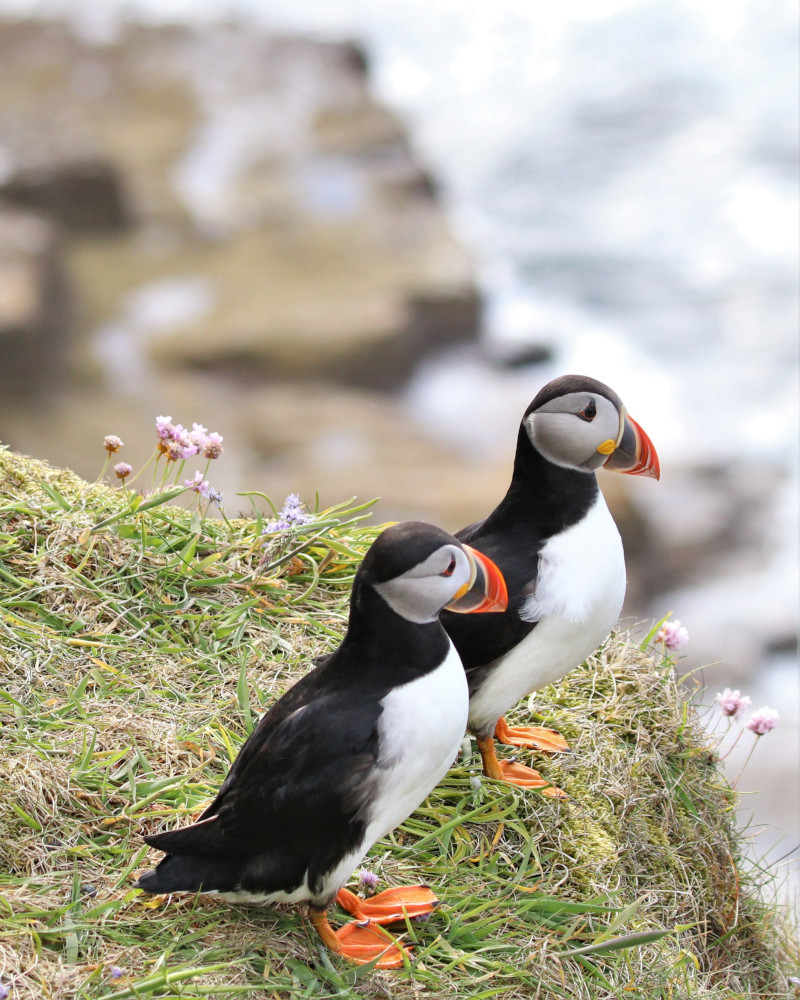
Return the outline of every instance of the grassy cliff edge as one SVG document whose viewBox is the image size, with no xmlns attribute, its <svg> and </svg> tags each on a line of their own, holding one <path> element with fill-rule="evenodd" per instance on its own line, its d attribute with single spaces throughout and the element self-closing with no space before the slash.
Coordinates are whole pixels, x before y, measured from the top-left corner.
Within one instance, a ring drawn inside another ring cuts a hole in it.
<svg viewBox="0 0 800 1000">
<path fill-rule="evenodd" d="M 735 801 L 692 705 L 685 702 L 672 661 L 617 634 L 587 662 L 516 710 L 564 733 L 573 751 L 535 764 L 570 796 L 563 803 L 481 778 L 478 756 L 469 740 L 445 780 L 405 824 L 373 849 L 366 862 L 385 885 L 425 880 L 444 902 L 430 920 L 406 926 L 417 960 L 397 974 L 352 968 L 323 951 L 297 909 L 237 907 L 197 896 L 154 900 L 129 887 L 149 858 L 141 833 L 186 822 L 214 792 L 256 716 L 309 667 L 310 657 L 335 646 L 345 626 L 350 585 L 357 564 L 379 529 L 359 523 L 360 508 L 343 504 L 265 545 L 261 515 L 207 519 L 154 495 L 146 499 L 0 449 L 0 984 L 13 1000 L 209 996 L 299 997 L 580 998 L 714 998 L 795 996 L 787 973 L 799 962 L 786 914 L 760 896 L 759 874 L 743 860 L 742 833 L 735 829 Z"/>
</svg>

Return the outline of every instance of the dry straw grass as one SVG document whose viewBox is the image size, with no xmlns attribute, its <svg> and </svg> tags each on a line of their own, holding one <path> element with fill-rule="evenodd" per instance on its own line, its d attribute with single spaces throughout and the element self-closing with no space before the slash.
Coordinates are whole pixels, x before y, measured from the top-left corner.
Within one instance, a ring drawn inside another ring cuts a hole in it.
<svg viewBox="0 0 800 1000">
<path fill-rule="evenodd" d="M 216 789 L 252 720 L 342 634 L 352 573 L 378 529 L 357 525 L 358 509 L 343 507 L 319 518 L 289 543 L 301 552 L 280 550 L 264 565 L 260 515 L 210 521 L 170 504 L 135 510 L 129 495 L 0 450 L 0 982 L 15 1000 L 205 996 L 416 998 L 712 998 L 792 996 L 788 975 L 796 961 L 784 915 L 761 900 L 758 883 L 765 876 L 745 863 L 734 821 L 735 799 L 669 661 L 616 635 L 595 657 L 518 710 L 562 731 L 573 753 L 535 763 L 570 796 L 562 803 L 484 779 L 470 744 L 442 784 L 402 827 L 373 849 L 368 863 L 387 885 L 423 879 L 435 887 L 444 904 L 430 920 L 404 929 L 416 945 L 414 966 L 394 974 L 351 968 L 323 950 L 296 909 L 235 907 L 195 896 L 155 902 L 130 888 L 135 872 L 149 864 L 142 833 L 186 821 Z M 86 530 L 113 516 L 102 531 Z"/>
</svg>

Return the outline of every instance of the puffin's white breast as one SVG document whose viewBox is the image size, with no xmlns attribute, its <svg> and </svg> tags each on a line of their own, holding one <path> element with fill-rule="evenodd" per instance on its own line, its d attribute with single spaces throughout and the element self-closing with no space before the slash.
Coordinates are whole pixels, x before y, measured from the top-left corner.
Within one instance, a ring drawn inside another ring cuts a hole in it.
<svg viewBox="0 0 800 1000">
<path fill-rule="evenodd" d="M 361 844 L 341 860 L 325 878 L 326 886 L 336 890 L 345 883 L 372 845 L 407 818 L 443 777 L 454 761 L 466 728 L 469 698 L 466 676 L 460 659 L 451 641 L 446 659 L 436 670 L 390 691 L 382 701 L 383 711 L 378 723 L 379 755 L 376 765 L 379 773 L 376 796 L 369 807 L 369 819 Z"/>
<path fill-rule="evenodd" d="M 383 711 L 378 724 L 380 754 L 377 765 L 381 773 L 378 794 L 372 808 L 367 838 L 379 839 L 405 819 L 438 783 L 453 763 L 466 729 L 469 697 L 466 676 L 459 656 L 450 640 L 446 658 L 437 669 L 389 692 L 383 700 Z"/>
<path fill-rule="evenodd" d="M 598 494 L 597 500 L 584 519 L 547 541 L 540 552 L 536 589 L 521 608 L 521 618 L 539 623 L 521 642 L 498 661 L 470 702 L 470 727 L 479 732 L 490 726 L 523 696 L 558 679 L 589 656 L 605 638 L 618 620 L 624 598 L 626 581 L 623 549 L 619 533 L 602 496 Z"/>
</svg>

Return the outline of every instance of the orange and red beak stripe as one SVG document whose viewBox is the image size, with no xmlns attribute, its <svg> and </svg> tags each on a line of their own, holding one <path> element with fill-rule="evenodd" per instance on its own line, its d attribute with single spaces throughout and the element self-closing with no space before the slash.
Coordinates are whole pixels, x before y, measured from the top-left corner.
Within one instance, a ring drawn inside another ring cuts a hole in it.
<svg viewBox="0 0 800 1000">
<path fill-rule="evenodd" d="M 473 577 L 459 592 L 447 607 L 448 610 L 460 613 L 504 612 L 508 605 L 508 596 L 506 584 L 503 575 L 494 562 L 482 553 L 464 543 L 463 547 L 468 556 L 473 567 Z"/>
<path fill-rule="evenodd" d="M 660 476 L 660 465 L 656 450 L 649 437 L 637 422 L 624 412 L 622 433 L 619 443 L 603 465 L 607 470 L 626 474 L 647 476 L 658 480 Z"/>
</svg>

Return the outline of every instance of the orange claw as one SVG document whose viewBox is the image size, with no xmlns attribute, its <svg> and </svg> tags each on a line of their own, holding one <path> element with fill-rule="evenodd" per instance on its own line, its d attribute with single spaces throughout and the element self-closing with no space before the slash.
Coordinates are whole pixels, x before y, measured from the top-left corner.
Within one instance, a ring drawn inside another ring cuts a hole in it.
<svg viewBox="0 0 800 1000">
<path fill-rule="evenodd" d="M 560 734 L 550 729 L 537 727 L 510 727 L 502 716 L 498 721 L 495 728 L 495 738 L 502 744 L 534 749 L 550 753 L 560 752 L 569 749 L 567 742 Z"/>
<path fill-rule="evenodd" d="M 366 964 L 376 961 L 375 967 L 381 969 L 395 969 L 403 967 L 406 960 L 410 958 L 409 950 L 380 928 L 368 922 L 364 925 L 351 921 L 337 931 L 332 930 L 324 911 L 309 910 L 309 919 L 325 945 L 332 951 L 357 964 Z"/>
<path fill-rule="evenodd" d="M 404 920 L 406 916 L 411 918 L 430 914 L 439 905 L 439 901 L 429 887 L 422 885 L 390 888 L 364 901 L 348 890 L 343 888 L 337 895 L 337 903 L 359 921 L 369 920 L 374 923 L 382 925 Z"/>
</svg>

